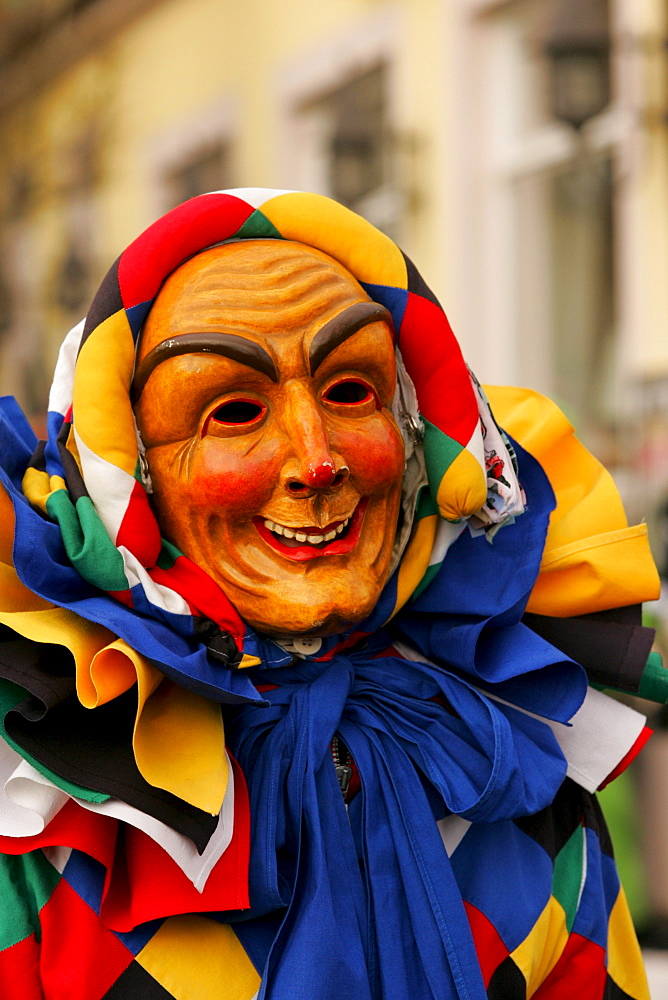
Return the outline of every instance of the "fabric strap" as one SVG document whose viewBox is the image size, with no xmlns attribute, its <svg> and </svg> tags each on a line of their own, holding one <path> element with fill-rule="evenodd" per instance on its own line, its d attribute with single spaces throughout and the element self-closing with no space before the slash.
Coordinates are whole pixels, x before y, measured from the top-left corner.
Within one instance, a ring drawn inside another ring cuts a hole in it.
<svg viewBox="0 0 668 1000">
<path fill-rule="evenodd" d="M 548 726 L 507 706 L 493 704 L 466 682 L 437 667 L 386 656 L 371 659 L 367 650 L 323 662 L 302 662 L 293 668 L 264 672 L 264 679 L 280 683 L 266 693 L 270 708 L 236 710 L 228 728 L 229 744 L 248 778 L 253 826 L 250 871 L 251 920 L 236 927 L 250 954 L 265 949 L 266 964 L 261 995 L 277 1000 L 406 1000 L 484 999 L 485 993 L 465 911 L 435 820 L 450 811 L 472 820 L 491 822 L 537 811 L 551 801 L 565 774 L 565 761 Z M 362 790 L 346 812 L 328 747 L 336 730 L 348 746 L 360 771 Z M 275 915 L 285 911 L 279 927 Z"/>
</svg>

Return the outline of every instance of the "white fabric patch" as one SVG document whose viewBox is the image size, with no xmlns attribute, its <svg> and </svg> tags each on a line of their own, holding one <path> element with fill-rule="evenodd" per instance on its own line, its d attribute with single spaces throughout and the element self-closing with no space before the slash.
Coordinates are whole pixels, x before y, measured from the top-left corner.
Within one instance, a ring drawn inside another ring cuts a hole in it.
<svg viewBox="0 0 668 1000">
<path fill-rule="evenodd" d="M 231 842 L 234 826 L 234 773 L 228 757 L 229 776 L 227 788 L 217 826 L 202 855 L 199 855 L 193 842 L 164 823 L 119 800 L 110 799 L 100 804 L 74 798 L 75 802 L 86 810 L 115 818 L 142 831 L 164 850 L 180 868 L 198 892 L 202 892 L 215 865 Z M 16 837 L 40 834 L 71 796 L 56 786 L 4 742 L 0 740 L 0 778 L 3 788 L 0 804 L 0 835 Z M 46 855 L 56 868 L 65 855 Z"/>
<path fill-rule="evenodd" d="M 86 319 L 82 319 L 79 323 L 70 330 L 61 345 L 50 391 L 48 406 L 49 411 L 57 412 L 65 416 L 72 402 L 73 376 L 75 364 Z"/>
<path fill-rule="evenodd" d="M 447 853 L 450 858 L 452 856 L 471 826 L 471 822 L 458 815 L 450 815 L 436 822 L 437 826 Z"/>
<path fill-rule="evenodd" d="M 256 209 L 261 208 L 262 205 L 273 198 L 281 195 L 299 193 L 299 192 L 288 189 L 278 189 L 256 188 L 250 187 L 246 188 L 229 189 L 213 192 L 209 192 L 209 194 L 228 194 L 239 198 Z"/>
</svg>

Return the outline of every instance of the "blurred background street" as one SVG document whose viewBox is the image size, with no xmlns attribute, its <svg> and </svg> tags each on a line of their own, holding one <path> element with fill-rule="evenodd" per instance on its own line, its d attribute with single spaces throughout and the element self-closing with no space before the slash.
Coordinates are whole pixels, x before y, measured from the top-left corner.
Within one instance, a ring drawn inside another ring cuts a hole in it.
<svg viewBox="0 0 668 1000">
<path fill-rule="evenodd" d="M 167 208 L 202 191 L 239 186 L 309 189 L 331 195 L 369 218 L 404 247 L 444 305 L 468 361 L 482 382 L 528 385 L 557 399 L 583 439 L 614 474 L 632 521 L 648 521 L 655 556 L 664 576 L 668 566 L 668 0 L 244 0 L 0 0 L 0 392 L 15 394 L 42 433 L 48 388 L 62 336 L 80 319 L 105 271 L 130 240 Z M 654 1000 L 668 996 L 668 710 L 644 704 L 656 733 L 637 765 L 603 796 L 638 930 L 646 947 Z M 668 597 L 647 610 L 664 654 L 668 651 Z"/>
</svg>

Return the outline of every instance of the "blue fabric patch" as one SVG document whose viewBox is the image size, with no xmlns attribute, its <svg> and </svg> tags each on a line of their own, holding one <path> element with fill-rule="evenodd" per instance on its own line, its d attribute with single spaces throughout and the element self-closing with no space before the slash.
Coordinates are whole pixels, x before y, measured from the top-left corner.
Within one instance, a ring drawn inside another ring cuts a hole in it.
<svg viewBox="0 0 668 1000">
<path fill-rule="evenodd" d="M 553 868 L 552 860 L 539 843 L 519 829 L 512 821 L 491 825 L 472 825 L 451 857 L 451 864 L 464 899 L 482 912 L 493 924 L 509 952 L 515 949 L 529 934 L 551 895 Z M 512 906 L 508 905 L 508 886 L 512 886 L 514 902 Z"/>
<path fill-rule="evenodd" d="M 401 327 L 408 299 L 408 291 L 400 288 L 369 283 L 359 282 L 373 301 L 377 302 L 389 310 L 392 316 L 395 332 L 397 337 Z"/>
<path fill-rule="evenodd" d="M 130 328 L 132 332 L 134 340 L 136 341 L 141 330 L 144 321 L 153 303 L 153 299 L 149 299 L 125 310 Z"/>
<path fill-rule="evenodd" d="M 64 869 L 62 877 L 87 904 L 99 915 L 106 872 L 104 865 L 87 855 L 77 850 L 73 850 Z"/>
<path fill-rule="evenodd" d="M 21 492 L 21 484 L 25 469 L 37 445 L 38 441 L 33 431 L 13 396 L 0 397 L 0 468 L 4 469 L 13 489 Z"/>
</svg>

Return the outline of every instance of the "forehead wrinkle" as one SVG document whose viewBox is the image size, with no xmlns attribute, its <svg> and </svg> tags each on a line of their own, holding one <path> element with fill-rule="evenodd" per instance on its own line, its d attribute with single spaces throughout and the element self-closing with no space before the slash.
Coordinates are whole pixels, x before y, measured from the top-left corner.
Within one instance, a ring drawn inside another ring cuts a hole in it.
<svg viewBox="0 0 668 1000">
<path fill-rule="evenodd" d="M 323 323 L 349 303 L 370 300 L 353 276 L 333 258 L 304 245 L 278 241 L 251 241 L 213 248 L 198 255 L 176 270 L 164 285 L 147 317 L 138 352 L 139 357 L 159 341 L 178 334 L 211 331 L 227 332 L 264 338 L 291 332 L 304 332 L 321 318 Z"/>
<path fill-rule="evenodd" d="M 268 287 L 262 283 L 250 288 L 222 288 L 212 275 L 212 280 L 199 282 L 199 287 L 178 305 L 170 320 L 182 331 L 194 332 L 201 325 L 240 334 L 272 335 L 306 329 L 321 317 L 324 323 L 335 312 L 355 300 L 368 300 L 368 296 L 351 285 L 334 272 L 324 272 L 320 270 L 317 275 L 300 275 L 298 280 L 293 280 L 279 287 Z"/>
</svg>

